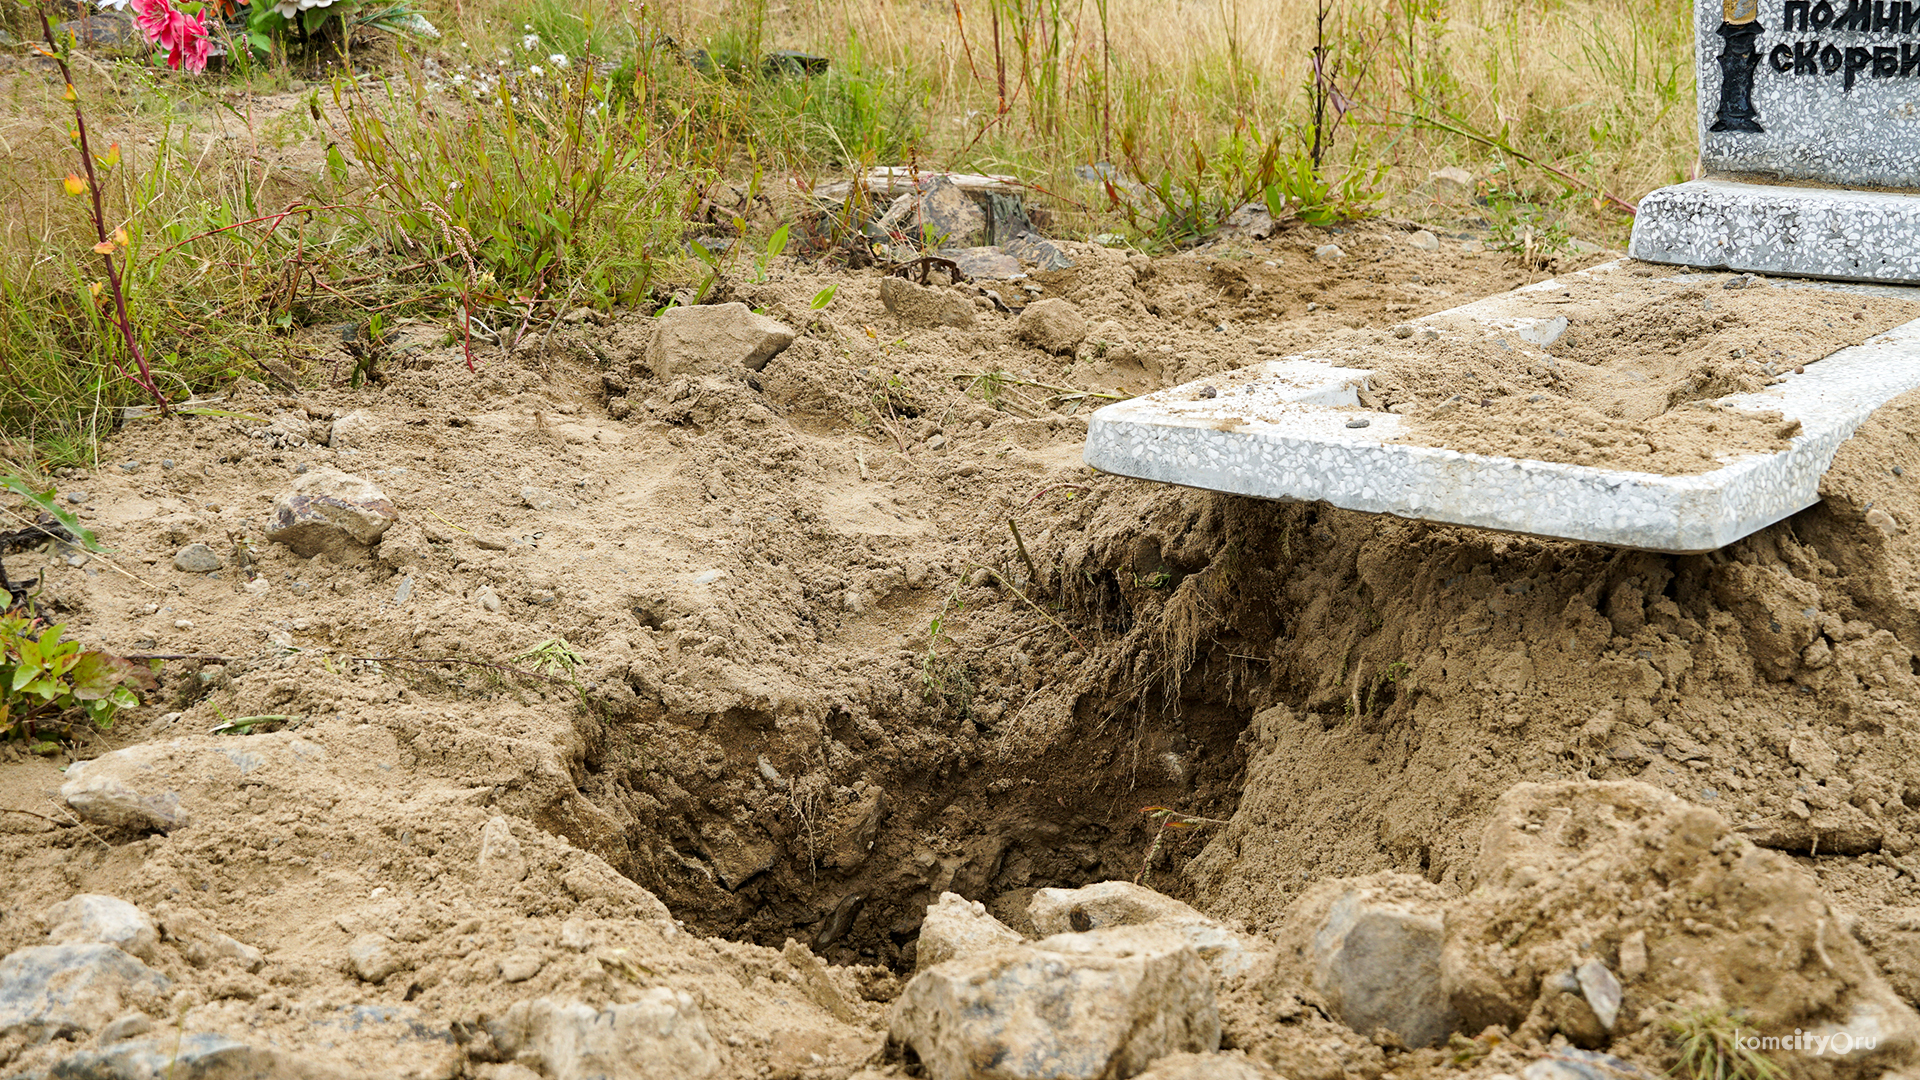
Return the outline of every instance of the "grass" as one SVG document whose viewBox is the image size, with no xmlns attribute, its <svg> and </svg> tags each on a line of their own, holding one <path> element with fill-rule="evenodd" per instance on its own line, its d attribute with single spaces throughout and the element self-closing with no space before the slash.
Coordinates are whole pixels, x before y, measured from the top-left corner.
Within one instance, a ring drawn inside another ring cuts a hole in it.
<svg viewBox="0 0 1920 1080">
<path fill-rule="evenodd" d="M 1780 1067 L 1764 1052 L 1749 1048 L 1742 1043 L 1743 1017 L 1721 1007 L 1696 1009 L 1668 1022 L 1668 1034 L 1680 1057 L 1671 1072 L 1685 1080 L 1776 1080 L 1781 1074 Z"/>
<path fill-rule="evenodd" d="M 1219 0 L 1186 6 L 1087 0 L 953 0 L 947 3 L 732 0 L 635 5 L 617 0 L 415 0 L 445 36 L 415 41 L 364 33 L 350 57 L 366 74 L 347 79 L 338 54 L 280 55 L 237 72 L 192 79 L 132 61 L 80 63 L 75 86 L 97 143 L 119 142 L 125 157 L 100 183 L 105 225 L 128 230 L 123 269 L 130 325 L 162 391 L 178 400 L 270 363 L 300 375 L 306 366 L 295 340 L 304 327 L 413 316 L 438 319 L 463 340 L 509 343 L 569 305 L 653 305 L 706 271 L 685 256 L 691 214 L 715 178 L 773 195 L 866 166 L 902 162 L 1017 175 L 1053 204 L 1055 233 L 1121 232 L 1148 248 L 1200 236 L 1248 198 L 1319 224 L 1376 206 L 1399 215 L 1483 215 L 1515 252 L 1551 251 L 1573 233 L 1624 236 L 1624 205 L 1693 169 L 1690 3 L 1685 0 L 1386 0 Z M 46 464 L 85 463 L 138 391 L 118 373 L 130 351 L 95 297 L 94 222 L 59 182 L 72 169 L 71 107 L 45 79 L 23 75 L 0 85 L 0 256 L 0 436 L 32 439 Z M 1485 206 L 1437 204 L 1431 169 L 1466 167 Z M 719 218 L 696 227 L 740 234 L 764 252 L 778 223 Z M 824 74 L 764 61 L 777 48 L 827 56 Z M 295 108 L 263 97 L 307 84 Z M 1113 182 L 1083 181 L 1095 162 Z M 30 29 L 12 4 L 9 29 Z"/>
</svg>

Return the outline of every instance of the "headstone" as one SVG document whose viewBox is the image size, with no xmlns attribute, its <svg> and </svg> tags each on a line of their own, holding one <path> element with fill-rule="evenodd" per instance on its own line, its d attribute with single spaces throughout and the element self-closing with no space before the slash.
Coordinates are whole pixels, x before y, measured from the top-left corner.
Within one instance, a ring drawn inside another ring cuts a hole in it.
<svg viewBox="0 0 1920 1080">
<path fill-rule="evenodd" d="M 1695 16 L 1702 179 L 1659 190 L 1642 200 L 1629 253 L 1640 259 L 1684 265 L 1879 282 L 1920 282 L 1920 62 L 1920 0 L 1698 0 Z"/>
</svg>

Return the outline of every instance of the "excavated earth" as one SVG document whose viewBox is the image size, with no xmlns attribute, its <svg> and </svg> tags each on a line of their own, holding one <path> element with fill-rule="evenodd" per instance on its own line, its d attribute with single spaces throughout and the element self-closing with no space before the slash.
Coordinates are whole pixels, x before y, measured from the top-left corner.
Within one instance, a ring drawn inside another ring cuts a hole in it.
<svg viewBox="0 0 1920 1080">
<path fill-rule="evenodd" d="M 944 891 L 976 901 L 1021 933 L 1036 889 L 1136 879 L 1248 931 L 1290 941 L 1289 908 L 1328 880 L 1392 871 L 1478 935 L 1575 941 L 1621 971 L 1653 941 L 1654 973 L 1626 985 L 1637 1033 L 1611 1048 L 1653 1075 L 1678 1059 L 1658 1020 L 1709 1005 L 1767 1010 L 1743 976 L 1677 990 L 1672 969 L 1708 970 L 1759 939 L 1724 882 L 1662 907 L 1669 869 L 1598 872 L 1549 861 L 1490 883 L 1481 841 L 1502 796 L 1521 783 L 1640 780 L 1763 864 L 1751 888 L 1816 898 L 1833 944 L 1780 964 L 1827 962 L 1828 981 L 1884 996 L 1895 1046 L 1872 1070 L 1787 1055 L 1789 1076 L 1860 1075 L 1909 1062 L 1920 994 L 1920 605 L 1920 399 L 1896 400 L 1841 450 L 1817 506 L 1709 556 L 1670 556 L 1516 537 L 1179 489 L 1095 473 L 1079 462 L 1087 414 L 1101 402 L 1306 349 L 1333 331 L 1378 330 L 1540 278 L 1500 253 L 1417 249 L 1404 230 L 1376 224 L 1343 231 L 1339 261 L 1314 258 L 1327 233 L 1302 228 L 1160 258 L 1064 243 L 1076 266 L 1011 284 L 942 286 L 881 303 L 881 275 L 778 260 L 764 283 L 731 278 L 711 301 L 741 301 L 799 332 L 762 370 L 655 374 L 650 317 L 581 318 L 513 352 L 482 345 L 475 374 L 438 326 L 402 325 L 369 386 L 348 390 L 316 364 L 292 387 L 245 383 L 198 413 L 131 420 L 102 444 L 98 466 L 50 478 L 113 555 L 51 547 L 7 558 L 10 577 L 45 576 L 38 604 L 74 638 L 121 653 L 173 655 L 150 702 L 50 757 L 0 750 L 0 954 L 46 943 L 50 909 L 78 892 L 117 895 L 162 924 L 154 962 L 171 989 L 135 1004 L 168 1039 L 208 1032 L 284 1050 L 321 1075 L 527 1077 L 477 1033 L 516 1002 L 542 998 L 602 1004 L 665 986 L 699 1003 L 724 1076 L 902 1076 L 909 1065 L 884 1045 L 888 1008 L 914 971 L 920 919 Z M 1506 1033 L 1451 1052 L 1356 1036 L 1284 973 L 1224 1005 L 1227 1044 L 1293 1078 L 1503 1074 L 1581 1036 L 1549 1015 L 1486 1013 Z M 269 502 L 321 467 L 357 474 L 383 489 L 399 519 L 371 551 L 305 559 L 264 537 Z M 68 764 L 133 749 L 185 818 L 170 830 L 82 824 L 57 796 Z M 97 1042 L 85 1031 L 0 1040 L 0 1075 L 35 1075 Z M 217 931 L 259 951 L 258 963 L 195 951 Z M 222 558 L 212 573 L 177 570 L 175 553 L 198 542 Z M 1566 895 L 1625 889 L 1611 923 Z M 1528 969 L 1490 958 L 1489 986 Z M 374 934 L 384 962 L 349 954 Z"/>
</svg>

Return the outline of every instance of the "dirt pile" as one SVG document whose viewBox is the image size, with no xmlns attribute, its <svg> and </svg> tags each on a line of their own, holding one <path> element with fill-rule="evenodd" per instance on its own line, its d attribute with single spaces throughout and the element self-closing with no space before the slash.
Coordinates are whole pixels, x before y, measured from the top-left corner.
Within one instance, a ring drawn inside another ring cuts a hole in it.
<svg viewBox="0 0 1920 1080">
<path fill-rule="evenodd" d="M 1378 330 L 1526 280 L 1500 257 L 1419 251 L 1383 227 L 1341 234 L 1342 262 L 1314 261 L 1318 232 L 1160 259 L 1064 244 L 1078 266 L 954 293 L 974 308 L 973 326 L 917 325 L 888 313 L 877 277 L 779 264 L 765 283 L 730 280 L 716 290 L 796 332 L 761 370 L 650 364 L 653 319 L 581 320 L 469 375 L 458 346 L 417 325 L 387 343 L 371 389 L 240 387 L 224 412 L 134 424 L 105 444 L 100 466 L 57 479 L 130 577 L 65 550 L 9 557 L 12 577 L 46 574 L 40 603 L 81 637 L 127 652 L 174 653 L 162 698 L 77 755 L 130 747 L 191 824 L 142 836 L 70 825 L 55 763 L 4 751 L 0 813 L 0 950 L 44 943 L 39 915 L 77 892 L 104 892 L 260 950 L 258 972 L 164 941 L 157 964 L 177 994 L 154 1025 L 275 1045 L 353 1071 L 511 1076 L 493 1030 L 515 1007 L 521 1049 L 579 1008 L 640 1019 L 688 994 L 728 1075 L 846 1076 L 876 1047 L 927 906 L 953 891 L 1022 932 L 1036 890 L 1133 877 L 1262 932 L 1314 881 L 1395 869 L 1463 893 L 1496 799 L 1516 782 L 1637 778 L 1719 812 L 1740 834 L 1809 865 L 1902 995 L 1920 992 L 1912 849 L 1914 686 L 1913 403 L 1890 406 L 1841 453 L 1822 505 L 1713 556 L 1669 557 L 1515 538 L 1162 488 L 1086 471 L 1080 436 L 1097 393 L 1136 392 L 1302 349 L 1340 327 Z M 368 555 L 309 559 L 264 539 L 265 511 L 302 476 L 325 467 L 378 484 L 398 516 Z M 1441 1065 L 1374 1046 L 1292 994 L 1221 999 L 1224 1030 L 1291 1045 L 1294 1079 Z M 1085 339 L 1061 354 L 1022 341 L 1019 311 L 1055 298 L 1085 319 Z M 7 1069 L 42 1068 L 75 1046 L 0 1045 Z M 224 563 L 212 572 L 177 570 L 175 556 L 199 543 Z M 334 1023 L 379 1024 L 380 1038 L 335 1035 Z M 1635 1060 L 1664 1070 L 1668 1050 L 1647 1042 Z M 650 919 L 649 894 L 685 926 Z"/>
</svg>

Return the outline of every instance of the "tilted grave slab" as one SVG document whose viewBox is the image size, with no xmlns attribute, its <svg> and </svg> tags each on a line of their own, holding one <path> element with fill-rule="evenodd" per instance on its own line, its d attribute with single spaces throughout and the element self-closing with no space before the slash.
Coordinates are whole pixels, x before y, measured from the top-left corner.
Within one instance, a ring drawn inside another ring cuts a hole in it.
<svg viewBox="0 0 1920 1080">
<path fill-rule="evenodd" d="M 1920 72 L 1920 0 L 1701 0 L 1696 9 L 1701 164 L 1706 178 L 1653 192 L 1641 201 L 1629 253 L 1638 259 L 1691 266 L 1864 281 L 1920 283 Z"/>
<path fill-rule="evenodd" d="M 1780 453 L 1725 453 L 1720 468 L 1688 475 L 1670 475 L 1474 454 L 1395 441 L 1408 434 L 1406 419 L 1394 413 L 1356 410 L 1369 370 L 1297 358 L 1262 363 L 1236 377 L 1219 377 L 1106 406 L 1091 418 L 1084 460 L 1105 472 L 1277 500 L 1320 500 L 1341 508 L 1512 532 L 1676 553 L 1714 550 L 1818 502 L 1819 481 L 1839 447 L 1878 406 L 1920 385 L 1920 320 L 1820 360 L 1763 391 L 1720 399 L 1725 406 L 1797 419 L 1803 430 Z M 1534 301 L 1562 286 L 1552 280 L 1416 321 L 1472 327 L 1518 339 L 1515 328 L 1544 322 L 1554 311 Z M 1582 276 L 1620 272 L 1618 263 L 1582 272 Z M 1920 290 L 1879 288 L 1874 293 L 1920 295 Z M 1837 291 L 1868 291 L 1870 287 L 1825 285 Z M 1806 284 L 1766 283 L 1784 292 Z"/>
<path fill-rule="evenodd" d="M 1707 472 L 1673 475 L 1477 454 L 1402 441 L 1410 425 L 1396 413 L 1356 409 L 1369 369 L 1350 359 L 1341 367 L 1294 358 L 1108 406 L 1091 419 L 1084 460 L 1108 472 L 1272 499 L 1321 500 L 1347 509 L 1668 552 L 1700 552 L 1723 546 L 1817 502 L 1819 482 L 1842 442 L 1880 405 L 1920 385 L 1920 320 L 1834 353 L 1758 393 L 1719 399 L 1720 408 L 1776 412 L 1802 426 L 1781 451 L 1724 454 Z M 1641 201 L 1628 253 L 1648 262 L 1846 282 L 1920 284 L 1920 0 L 1698 0 L 1696 32 L 1702 179 L 1653 192 Z M 1429 317 L 1436 321 L 1510 329 L 1534 316 L 1527 299 L 1548 283 Z M 1825 287 L 1915 298 L 1920 292 L 1870 284 Z M 1776 280 L 1783 303 L 1812 282 Z"/>
</svg>

